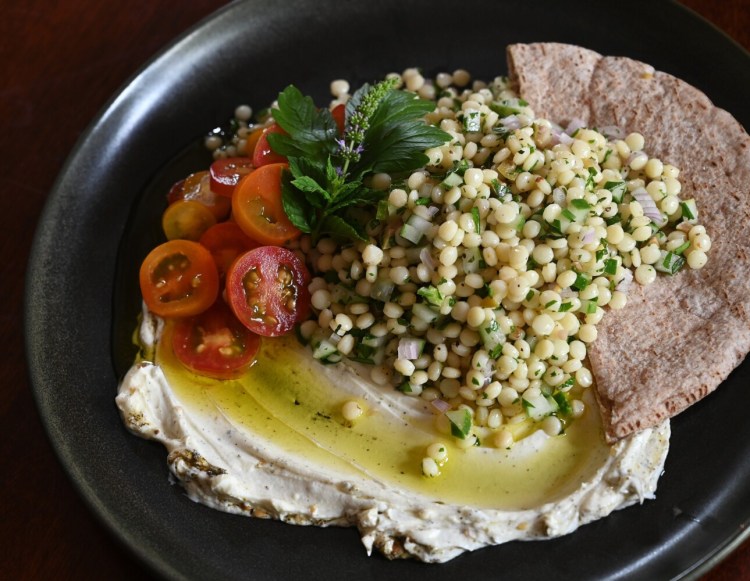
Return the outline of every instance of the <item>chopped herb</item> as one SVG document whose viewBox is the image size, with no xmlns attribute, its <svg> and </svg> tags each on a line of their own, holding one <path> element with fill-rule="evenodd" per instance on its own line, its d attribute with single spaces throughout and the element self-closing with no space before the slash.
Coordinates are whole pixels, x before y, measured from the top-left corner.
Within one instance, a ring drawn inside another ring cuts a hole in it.
<svg viewBox="0 0 750 581">
<path fill-rule="evenodd" d="M 571 286 L 575 289 L 579 291 L 583 290 L 590 284 L 591 280 L 591 276 L 586 273 L 577 273 L 577 277 L 575 281 Z"/>
<path fill-rule="evenodd" d="M 551 395 L 559 407 L 559 411 L 563 416 L 568 416 L 572 414 L 572 408 L 565 393 L 558 391 Z"/>
<path fill-rule="evenodd" d="M 481 234 L 481 227 L 479 210 L 476 206 L 471 208 L 471 213 L 475 228 L 476 234 Z"/>
<path fill-rule="evenodd" d="M 681 245 L 674 250 L 673 252 L 678 255 L 682 255 L 686 249 L 687 250 L 690 246 L 691 242 L 687 241 Z"/>
<path fill-rule="evenodd" d="M 573 305 L 572 304 L 571 302 L 565 302 L 560 305 L 559 312 L 566 312 L 571 309 Z"/>
<path fill-rule="evenodd" d="M 481 298 L 491 297 L 493 294 L 493 292 L 491 288 L 488 283 L 485 283 L 480 289 L 476 289 L 475 294 Z"/>
<path fill-rule="evenodd" d="M 591 205 L 586 201 L 582 199 L 573 199 L 570 203 L 574 208 L 578 209 L 582 209 L 586 210 L 591 208 Z"/>
<path fill-rule="evenodd" d="M 597 174 L 597 170 L 592 167 L 588 167 L 588 176 L 585 184 L 585 188 L 590 191 L 594 191 L 593 190 L 596 184 L 595 179 L 594 179 Z"/>
<path fill-rule="evenodd" d="M 617 271 L 618 264 L 616 259 L 605 259 L 605 264 L 604 273 L 611 275 L 615 275 Z"/>
<path fill-rule="evenodd" d="M 417 290 L 417 294 L 425 298 L 428 303 L 434 306 L 438 307 L 442 305 L 443 296 L 439 290 L 434 286 L 433 285 L 421 287 Z"/>
<path fill-rule="evenodd" d="M 409 394 L 414 392 L 413 386 L 407 381 L 404 381 L 397 389 L 400 391 L 404 393 Z"/>
</svg>

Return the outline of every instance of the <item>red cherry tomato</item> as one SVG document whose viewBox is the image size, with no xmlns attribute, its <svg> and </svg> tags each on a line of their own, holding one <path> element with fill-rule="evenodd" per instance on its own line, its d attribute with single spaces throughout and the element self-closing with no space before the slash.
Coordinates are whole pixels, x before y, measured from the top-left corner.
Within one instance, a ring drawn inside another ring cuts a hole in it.
<svg viewBox="0 0 750 581">
<path fill-rule="evenodd" d="M 219 288 L 219 279 L 216 265 L 209 251 L 198 243 L 186 240 L 172 240 L 157 246 L 146 257 L 140 268 L 139 278 L 142 296 L 149 310 L 162 317 L 180 317 L 197 315 L 210 307 L 217 299 Z"/>
<path fill-rule="evenodd" d="M 253 364 L 261 343 L 260 337 L 250 331 L 240 323 L 222 300 L 218 300 L 206 311 L 193 317 L 177 319 L 172 332 L 172 344 L 175 356 L 183 365 L 197 374 L 219 379 L 231 379 L 239 377 Z"/>
<path fill-rule="evenodd" d="M 235 222 L 222 222 L 211 227 L 200 237 L 199 243 L 208 249 L 216 263 L 220 276 L 224 276 L 235 259 L 248 250 L 260 246 L 260 244 L 249 238 Z"/>
<path fill-rule="evenodd" d="M 217 195 L 211 188 L 211 179 L 208 171 L 202 171 L 190 175 L 186 178 L 175 183 L 170 190 L 167 196 L 168 202 L 171 204 L 181 200 L 185 200 L 197 202 L 208 208 L 218 221 L 224 220 L 228 216 L 231 205 L 231 201 L 223 196 Z"/>
<path fill-rule="evenodd" d="M 233 158 L 219 159 L 212 163 L 209 170 L 210 178 L 210 189 L 218 195 L 224 197 L 231 198 L 236 185 L 244 175 L 250 173 L 253 169 L 252 160 L 248 157 L 235 157 Z"/>
<path fill-rule="evenodd" d="M 250 238 L 263 244 L 274 245 L 280 245 L 290 240 L 296 239 L 302 234 L 291 222 L 284 211 L 282 203 L 282 173 L 287 165 L 278 163 L 260 167 L 243 178 L 236 187 L 232 200 L 232 214 L 234 219 L 240 227 Z"/>
<path fill-rule="evenodd" d="M 345 126 L 345 104 L 339 104 L 331 110 L 332 116 L 337 125 L 339 134 L 343 134 Z"/>
<path fill-rule="evenodd" d="M 251 331 L 264 336 L 278 336 L 286 333 L 309 312 L 310 297 L 308 287 L 310 276 L 303 262 L 291 250 L 274 246 L 264 246 L 249 251 L 239 257 L 228 271 L 226 282 L 226 294 L 228 303 L 236 316 Z"/>
<path fill-rule="evenodd" d="M 272 150 L 268 141 L 267 134 L 272 133 L 287 134 L 278 124 L 274 123 L 264 129 L 259 138 L 253 152 L 252 163 L 254 167 L 258 168 L 267 164 L 286 163 L 288 158 L 276 153 Z"/>
</svg>

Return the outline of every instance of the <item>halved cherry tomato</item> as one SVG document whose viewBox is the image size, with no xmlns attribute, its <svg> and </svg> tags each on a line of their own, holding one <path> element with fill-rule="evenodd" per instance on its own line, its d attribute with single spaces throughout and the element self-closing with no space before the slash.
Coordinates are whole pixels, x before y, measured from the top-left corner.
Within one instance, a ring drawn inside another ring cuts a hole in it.
<svg viewBox="0 0 750 581">
<path fill-rule="evenodd" d="M 141 266 L 139 278 L 142 296 L 149 310 L 162 317 L 175 317 L 196 315 L 208 309 L 217 299 L 219 288 L 219 278 L 217 268 L 209 251 L 196 242 L 184 240 L 172 240 L 157 246 L 147 256 Z"/>
<path fill-rule="evenodd" d="M 248 156 L 253 156 L 257 143 L 264 131 L 266 127 L 259 127 L 254 129 L 247 138 L 243 150 L 240 150 L 240 153 L 243 153 Z"/>
<path fill-rule="evenodd" d="M 287 158 L 277 153 L 272 150 L 268 141 L 267 134 L 272 133 L 287 134 L 278 124 L 274 123 L 263 130 L 254 149 L 252 159 L 253 166 L 257 168 L 268 164 L 283 163 L 287 163 Z"/>
<path fill-rule="evenodd" d="M 170 204 L 180 200 L 188 200 L 198 202 L 207 207 L 215 217 L 217 222 L 224 219 L 228 216 L 231 206 L 231 202 L 224 196 L 218 195 L 211 189 L 211 178 L 208 171 L 202 171 L 191 174 L 186 178 L 175 183 L 168 194 L 167 199 Z"/>
<path fill-rule="evenodd" d="M 181 200 L 169 205 L 162 216 L 162 228 L 168 240 L 182 239 L 196 241 L 202 236 L 204 232 L 216 223 L 216 218 L 206 206 L 196 201 L 188 200 Z"/>
<path fill-rule="evenodd" d="M 345 104 L 339 104 L 331 110 L 332 116 L 337 125 L 339 134 L 343 134 L 345 126 Z"/>
<path fill-rule="evenodd" d="M 177 319 L 172 332 L 172 344 L 175 356 L 183 365 L 197 374 L 219 379 L 231 379 L 239 377 L 253 364 L 261 343 L 261 338 L 241 324 L 223 301 L 219 299 L 207 311 L 192 317 Z"/>
<path fill-rule="evenodd" d="M 232 210 L 234 219 L 243 231 L 252 239 L 264 244 L 279 245 L 298 237 L 302 234 L 291 222 L 284 211 L 282 203 L 282 189 L 281 180 L 286 164 L 277 163 L 260 167 L 244 177 L 237 185 L 232 200 Z"/>
<path fill-rule="evenodd" d="M 210 187 L 213 192 L 220 196 L 231 198 L 236 185 L 243 176 L 253 171 L 252 160 L 248 157 L 235 157 L 231 158 L 219 159 L 212 163 L 209 170 L 210 178 Z"/>
<path fill-rule="evenodd" d="M 259 246 L 260 244 L 249 238 L 236 223 L 228 221 L 216 224 L 208 229 L 200 238 L 199 243 L 208 249 L 216 263 L 220 276 L 224 276 L 235 259 L 246 251 Z"/>
<path fill-rule="evenodd" d="M 239 257 L 228 271 L 226 282 L 226 296 L 231 309 L 240 321 L 251 331 L 264 336 L 278 336 L 287 332 L 309 312 L 310 297 L 308 287 L 310 276 L 303 262 L 291 251 L 285 248 L 273 246 L 264 246 L 249 251 Z"/>
</svg>

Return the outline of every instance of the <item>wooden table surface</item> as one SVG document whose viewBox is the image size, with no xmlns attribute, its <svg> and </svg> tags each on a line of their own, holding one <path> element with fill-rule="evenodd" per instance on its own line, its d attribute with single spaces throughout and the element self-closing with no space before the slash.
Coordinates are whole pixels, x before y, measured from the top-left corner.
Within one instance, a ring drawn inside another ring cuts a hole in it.
<svg viewBox="0 0 750 581">
<path fill-rule="evenodd" d="M 3 218 L 0 282 L 4 297 L 0 313 L 0 335 L 7 346 L 0 356 L 0 425 L 4 426 L 0 446 L 0 499 L 0 577 L 10 579 L 112 579 L 149 578 L 149 573 L 103 528 L 78 495 L 54 455 L 35 407 L 24 361 L 22 321 L 23 278 L 36 222 L 55 178 L 80 133 L 117 88 L 164 44 L 225 3 L 219 0 L 130 0 L 49 2 L 42 0 L 6 1 L 0 23 L 0 65 L 4 70 L 0 92 L 0 117 L 3 135 L 0 139 L 0 185 L 0 214 Z M 683 0 L 684 4 L 704 16 L 746 48 L 750 50 L 750 0 Z M 704 577 L 708 581 L 750 579 L 750 540 Z"/>
</svg>

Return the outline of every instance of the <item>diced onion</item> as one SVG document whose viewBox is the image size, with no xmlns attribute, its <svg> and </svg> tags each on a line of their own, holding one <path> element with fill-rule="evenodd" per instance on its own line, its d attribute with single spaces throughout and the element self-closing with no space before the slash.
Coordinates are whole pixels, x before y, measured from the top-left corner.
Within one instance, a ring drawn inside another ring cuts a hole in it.
<svg viewBox="0 0 750 581">
<path fill-rule="evenodd" d="M 433 270 L 436 268 L 436 264 L 431 254 L 429 247 L 425 246 L 420 250 L 419 257 L 421 262 L 431 270 Z"/>
<path fill-rule="evenodd" d="M 511 130 L 516 130 L 521 128 L 521 124 L 520 120 L 517 115 L 510 115 L 500 119 L 500 122 L 506 129 Z"/>
<path fill-rule="evenodd" d="M 430 402 L 434 409 L 439 413 L 444 413 L 450 409 L 451 407 L 449 403 L 441 399 L 435 399 Z"/>
<path fill-rule="evenodd" d="M 619 281 L 615 288 L 618 291 L 625 293 L 627 293 L 632 283 L 633 278 L 633 274 L 631 270 L 625 268 L 624 275 L 625 275 L 621 281 Z"/>
<path fill-rule="evenodd" d="M 568 136 L 572 136 L 575 132 L 582 128 L 586 127 L 586 122 L 579 118 L 572 118 L 565 130 L 565 132 Z"/>
<path fill-rule="evenodd" d="M 553 123 L 551 124 L 552 144 L 558 144 L 569 145 L 573 143 L 574 139 L 566 133 L 563 128 L 558 125 Z"/>
<path fill-rule="evenodd" d="M 652 220 L 656 224 L 659 226 L 663 226 L 666 222 L 665 218 L 658 209 L 655 202 L 644 188 L 638 188 L 632 192 L 633 197 L 639 202 L 643 210 L 645 216 Z"/>
<path fill-rule="evenodd" d="M 397 352 L 399 359 L 406 359 L 412 361 L 420 357 L 423 344 L 420 340 L 414 338 L 406 337 L 399 340 Z"/>
</svg>

